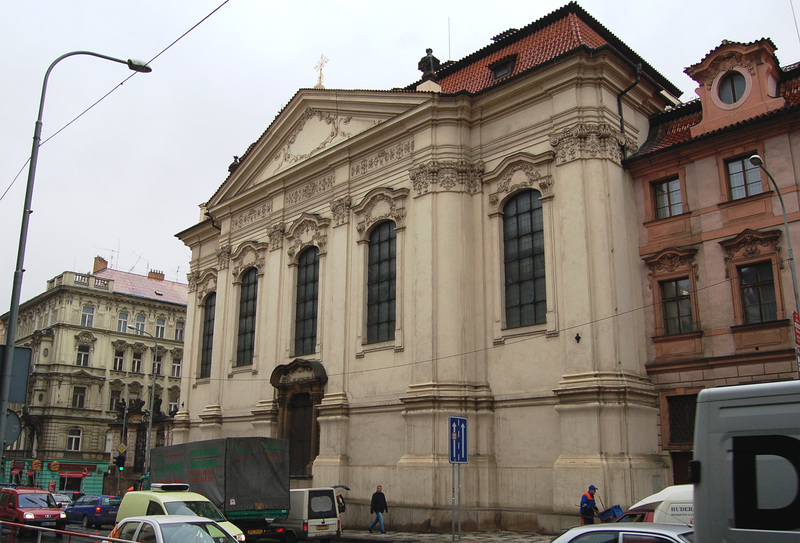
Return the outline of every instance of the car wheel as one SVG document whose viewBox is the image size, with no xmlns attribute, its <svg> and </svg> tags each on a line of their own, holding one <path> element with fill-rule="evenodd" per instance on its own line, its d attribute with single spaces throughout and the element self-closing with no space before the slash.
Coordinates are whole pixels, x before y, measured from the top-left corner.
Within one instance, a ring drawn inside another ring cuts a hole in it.
<svg viewBox="0 0 800 543">
<path fill-rule="evenodd" d="M 90 527 L 90 523 L 87 515 L 83 515 L 81 524 L 84 528 L 88 528 Z"/>
</svg>

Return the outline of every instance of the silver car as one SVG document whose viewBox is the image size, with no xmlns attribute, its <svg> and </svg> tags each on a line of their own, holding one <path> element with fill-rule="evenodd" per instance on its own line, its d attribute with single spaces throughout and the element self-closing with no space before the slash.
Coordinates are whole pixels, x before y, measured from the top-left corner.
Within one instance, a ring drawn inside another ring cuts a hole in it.
<svg viewBox="0 0 800 543">
<path fill-rule="evenodd" d="M 229 534 L 225 529 L 216 522 L 206 518 L 187 515 L 154 515 L 150 516 L 130 517 L 119 522 L 108 537 L 131 541 L 158 543 L 237 543 L 236 539 Z"/>
<path fill-rule="evenodd" d="M 643 523 L 625 523 L 615 524 L 597 524 L 574 527 L 551 542 L 553 543 L 626 543 L 630 542 L 641 543 L 694 543 L 693 526 L 673 524 Z"/>
</svg>

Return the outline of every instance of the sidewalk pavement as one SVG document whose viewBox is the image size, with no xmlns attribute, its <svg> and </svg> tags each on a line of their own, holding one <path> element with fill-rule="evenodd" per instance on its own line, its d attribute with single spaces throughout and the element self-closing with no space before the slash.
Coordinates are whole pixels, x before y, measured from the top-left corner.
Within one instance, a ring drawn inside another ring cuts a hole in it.
<svg viewBox="0 0 800 543">
<path fill-rule="evenodd" d="M 377 529 L 370 533 L 366 530 L 345 529 L 339 540 L 344 542 L 367 543 L 450 543 L 459 541 L 457 533 L 454 540 L 452 533 L 421 533 L 388 531 L 382 535 Z M 549 543 L 557 536 L 551 535 L 543 535 L 533 532 L 515 532 L 499 531 L 467 532 L 462 532 L 460 541 L 468 543 Z"/>
</svg>

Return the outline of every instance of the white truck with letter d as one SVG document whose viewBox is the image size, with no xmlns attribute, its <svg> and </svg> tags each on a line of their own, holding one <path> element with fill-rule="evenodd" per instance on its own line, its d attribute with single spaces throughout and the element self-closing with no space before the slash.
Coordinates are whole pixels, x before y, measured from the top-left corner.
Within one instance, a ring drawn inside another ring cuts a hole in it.
<svg viewBox="0 0 800 543">
<path fill-rule="evenodd" d="M 769 542 L 776 543 L 800 541 L 800 380 L 714 388 L 701 391 L 697 400 L 694 459 L 690 465 L 690 479 L 695 485 L 694 497 L 695 533 L 697 543 Z"/>
</svg>

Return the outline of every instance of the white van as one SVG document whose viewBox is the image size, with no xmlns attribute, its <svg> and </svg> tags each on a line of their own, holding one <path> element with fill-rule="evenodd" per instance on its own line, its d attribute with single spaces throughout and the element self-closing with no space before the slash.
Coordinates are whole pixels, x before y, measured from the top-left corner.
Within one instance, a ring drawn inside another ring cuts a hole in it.
<svg viewBox="0 0 800 543">
<path fill-rule="evenodd" d="M 269 531 L 287 543 L 293 543 L 298 540 L 313 540 L 326 541 L 339 538 L 341 534 L 341 525 L 338 505 L 334 490 L 332 487 L 294 489 L 290 491 L 290 507 L 288 519 L 276 519 L 269 525 Z"/>
<path fill-rule="evenodd" d="M 694 495 L 694 487 L 690 484 L 670 486 L 636 503 L 614 522 L 649 522 L 690 525 L 694 525 L 694 513 L 693 509 Z"/>
<path fill-rule="evenodd" d="M 690 464 L 690 478 L 695 484 L 694 498 L 696 519 L 695 526 L 696 540 L 701 543 L 748 542 L 780 543 L 800 540 L 800 381 L 769 383 L 715 388 L 701 391 L 697 401 L 694 460 Z"/>
</svg>

